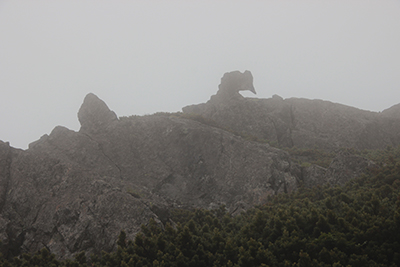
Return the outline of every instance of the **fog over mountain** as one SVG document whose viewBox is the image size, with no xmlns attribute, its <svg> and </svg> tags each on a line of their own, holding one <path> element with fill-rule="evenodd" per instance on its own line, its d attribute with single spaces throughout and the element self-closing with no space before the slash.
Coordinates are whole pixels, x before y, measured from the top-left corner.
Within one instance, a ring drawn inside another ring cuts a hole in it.
<svg viewBox="0 0 400 267">
<path fill-rule="evenodd" d="M 179 111 L 184 106 L 206 102 L 215 92 L 223 74 L 235 70 L 251 70 L 258 98 L 269 98 L 276 94 L 284 98 L 294 97 L 327 100 L 371 111 L 382 111 L 400 102 L 400 16 L 400 2 L 392 0 L 366 1 L 136 1 L 18 1 L 2 0 L 0 6 L 0 140 L 9 141 L 13 147 L 25 148 L 58 125 L 77 131 L 79 124 L 76 114 L 86 93 L 93 92 L 106 102 L 118 116 L 153 113 L 159 111 Z M 250 91 L 242 95 L 250 96 Z"/>
</svg>

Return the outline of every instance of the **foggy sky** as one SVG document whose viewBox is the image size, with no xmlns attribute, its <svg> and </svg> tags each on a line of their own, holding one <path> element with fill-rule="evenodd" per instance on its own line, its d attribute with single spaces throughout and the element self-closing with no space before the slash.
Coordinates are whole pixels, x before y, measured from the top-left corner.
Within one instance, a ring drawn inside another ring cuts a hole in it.
<svg viewBox="0 0 400 267">
<path fill-rule="evenodd" d="M 73 130 L 80 130 L 77 113 L 87 93 L 92 92 L 101 98 L 119 116 L 150 114 L 158 111 L 175 112 L 187 105 L 205 102 L 217 91 L 220 79 L 225 72 L 236 70 L 251 70 L 258 97 L 268 98 L 277 93 L 284 98 L 297 97 L 328 100 L 372 111 L 381 111 L 400 102 L 400 1 L 379 0 L 275 1 L 205 1 L 132 1 L 73 0 L 39 1 L 0 0 L 0 140 L 9 141 L 13 147 L 27 148 L 28 144 L 51 132 L 55 126 L 61 125 Z M 251 93 L 242 94 L 254 97 Z"/>
</svg>

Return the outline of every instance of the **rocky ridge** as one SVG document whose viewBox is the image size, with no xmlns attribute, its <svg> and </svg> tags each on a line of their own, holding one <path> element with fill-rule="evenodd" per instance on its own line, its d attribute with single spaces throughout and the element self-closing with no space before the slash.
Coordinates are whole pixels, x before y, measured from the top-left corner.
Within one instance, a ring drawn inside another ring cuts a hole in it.
<svg viewBox="0 0 400 267">
<path fill-rule="evenodd" d="M 124 229 L 130 239 L 140 230 L 140 225 L 154 218 L 162 225 L 169 221 L 169 208 L 196 207 L 210 209 L 225 205 L 232 215 L 265 201 L 269 195 L 292 192 L 302 185 L 309 186 L 326 183 L 341 184 L 358 175 L 374 164 L 370 160 L 340 152 L 327 169 L 314 165 L 302 167 L 295 163 L 287 152 L 264 143 L 249 141 L 234 133 L 236 131 L 258 136 L 276 138 L 280 144 L 297 144 L 295 133 L 306 135 L 305 129 L 311 126 L 307 114 L 320 120 L 315 121 L 314 135 L 307 139 L 311 146 L 318 140 L 322 143 L 332 139 L 338 125 L 349 127 L 358 121 L 357 127 L 366 126 L 370 117 L 376 118 L 376 123 L 381 123 L 376 115 L 344 106 L 322 101 L 296 100 L 284 100 L 276 96 L 271 99 L 245 99 L 234 90 L 223 99 L 212 98 L 208 103 L 184 108 L 185 113 L 192 112 L 213 120 L 222 127 L 214 127 L 178 114 L 160 114 L 119 118 L 94 94 L 87 95 L 78 113 L 81 129 L 77 133 L 59 125 L 50 134 L 31 144 L 27 150 L 15 149 L 0 141 L 0 238 L 3 242 L 3 254 L 9 257 L 25 252 L 32 252 L 46 247 L 61 258 L 67 258 L 84 249 L 89 254 L 113 250 L 119 232 Z M 324 118 L 336 118 L 338 113 L 343 114 L 344 122 L 339 121 L 330 128 Z M 315 138 L 316 132 L 326 126 L 329 138 Z M 358 133 L 364 130 L 344 128 L 343 132 Z M 390 117 L 393 129 L 398 129 L 396 118 Z M 325 109 L 327 114 L 315 117 L 319 109 Z M 336 136 L 339 144 L 351 141 Z M 300 103 L 317 110 L 310 113 Z M 358 113 L 361 118 L 354 119 Z"/>
<path fill-rule="evenodd" d="M 400 144 L 400 113 L 399 104 L 380 113 L 367 111 L 327 101 L 295 98 L 284 99 L 276 94 L 272 98 L 266 99 L 235 97 L 228 98 L 224 101 L 219 101 L 214 96 L 206 103 L 184 107 L 183 112 L 189 114 L 196 114 L 214 122 L 222 127 L 241 133 L 271 142 L 281 147 L 318 148 L 332 151 L 342 147 L 350 147 L 358 149 L 382 149 L 388 146 L 395 146 Z"/>
</svg>

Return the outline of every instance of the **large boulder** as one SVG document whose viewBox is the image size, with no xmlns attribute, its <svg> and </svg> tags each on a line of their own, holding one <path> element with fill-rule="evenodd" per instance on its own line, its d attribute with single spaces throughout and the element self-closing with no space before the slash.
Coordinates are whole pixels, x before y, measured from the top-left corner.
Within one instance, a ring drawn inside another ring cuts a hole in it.
<svg viewBox="0 0 400 267">
<path fill-rule="evenodd" d="M 109 109 L 105 102 L 100 99 L 95 95 L 93 93 L 89 93 L 85 98 L 83 103 L 78 113 L 78 118 L 81 125 L 80 132 L 90 132 L 95 133 L 102 130 L 102 129 L 118 119 L 115 113 Z"/>
</svg>

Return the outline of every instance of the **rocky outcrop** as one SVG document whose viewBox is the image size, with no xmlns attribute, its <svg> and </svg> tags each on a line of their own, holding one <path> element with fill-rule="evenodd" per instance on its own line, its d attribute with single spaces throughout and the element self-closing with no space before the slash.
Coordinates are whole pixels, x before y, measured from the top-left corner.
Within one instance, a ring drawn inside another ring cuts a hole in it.
<svg viewBox="0 0 400 267">
<path fill-rule="evenodd" d="M 243 73 L 236 71 L 225 73 L 221 79 L 221 82 L 215 95 L 211 96 L 210 100 L 205 104 L 187 106 L 183 108 L 183 112 L 191 114 L 199 114 L 211 119 L 215 113 L 231 106 L 236 106 L 236 109 L 240 109 L 240 105 L 245 99 L 241 94 L 240 96 L 239 91 L 250 91 L 255 94 L 257 94 L 253 85 L 253 77 L 250 71 L 247 70 Z"/>
<path fill-rule="evenodd" d="M 167 210 L 172 207 L 191 207 L 214 208 L 224 205 L 232 212 L 261 203 L 270 195 L 297 190 L 300 168 L 292 163 L 287 153 L 266 144 L 248 141 L 227 131 L 174 115 L 157 115 L 116 119 L 103 101 L 91 94 L 85 100 L 78 114 L 82 126 L 79 133 L 60 126 L 56 127 L 50 134 L 31 144 L 27 151 L 12 149 L 6 144 L 1 144 L 0 149 L 2 175 L 0 184 L 4 203 L 0 215 L 0 232 L 7 257 L 28 251 L 36 251 L 44 246 L 64 259 L 81 250 L 96 254 L 103 250 L 109 251 L 113 249 L 120 230 L 124 229 L 131 239 L 138 232 L 141 225 L 153 217 L 162 224 L 169 220 Z"/>
<path fill-rule="evenodd" d="M 49 134 L 32 143 L 26 151 L 11 148 L 7 143 L 0 142 L 0 238 L 3 243 L 3 255 L 10 257 L 26 252 L 33 252 L 45 247 L 63 259 L 83 250 L 89 254 L 113 250 L 120 231 L 124 230 L 129 238 L 133 238 L 142 224 L 153 218 L 162 225 L 169 221 L 169 208 L 194 207 L 210 209 L 225 205 L 232 214 L 264 202 L 268 196 L 280 193 L 290 193 L 302 185 L 311 186 L 328 182 L 341 184 L 359 174 L 372 164 L 363 159 L 344 154 L 337 157 L 328 169 L 316 166 L 300 167 L 291 160 L 288 153 L 262 142 L 249 141 L 241 136 L 256 136 L 290 146 L 296 145 L 324 147 L 328 141 L 336 140 L 333 146 L 356 142 L 363 132 L 367 138 L 374 129 L 365 126 L 374 123 L 383 123 L 378 131 L 388 143 L 387 134 L 398 127 L 394 122 L 391 130 L 385 130 L 385 123 L 375 119 L 375 114 L 327 102 L 292 99 L 285 100 L 278 96 L 268 99 L 246 99 L 236 92 L 244 86 L 232 87 L 230 74 L 221 82 L 220 91 L 235 88 L 231 93 L 218 93 L 229 97 L 213 97 L 205 104 L 187 107 L 183 111 L 201 115 L 214 122 L 213 126 L 180 114 L 160 114 L 119 118 L 95 94 L 88 94 L 77 114 L 82 127 L 77 133 L 59 125 Z M 244 84 L 252 86 L 252 79 L 246 79 Z M 241 73 L 234 73 L 232 77 L 243 77 Z M 353 140 L 348 138 L 348 134 L 354 134 Z M 342 126 L 345 137 L 339 130 Z"/>
<path fill-rule="evenodd" d="M 271 99 L 261 99 L 237 97 L 233 97 L 218 101 L 213 97 L 205 104 L 187 106 L 182 109 L 184 113 L 200 115 L 206 119 L 211 120 L 222 127 L 245 136 L 251 136 L 260 140 L 264 140 L 282 147 L 317 148 L 321 149 L 334 150 L 341 147 L 350 147 L 360 149 L 381 149 L 387 146 L 396 146 L 400 144 L 400 116 L 396 116 L 397 112 L 396 106 L 385 111 L 380 114 L 326 101 L 294 98 L 285 99 L 275 94 Z"/>
<path fill-rule="evenodd" d="M 85 98 L 83 104 L 80 109 L 78 113 L 78 118 L 81 125 L 80 132 L 88 132 L 95 133 L 102 130 L 110 124 L 118 119 L 115 113 L 109 109 L 103 101 L 93 94 L 89 93 Z"/>
<path fill-rule="evenodd" d="M 241 73 L 240 71 L 236 71 L 225 73 L 221 79 L 221 84 L 220 82 L 219 89 L 214 97 L 214 101 L 225 101 L 231 97 L 241 97 L 238 93 L 240 91 L 250 91 L 255 94 L 257 94 L 253 85 L 253 77 L 250 71 L 246 70 L 245 72 Z"/>
</svg>

